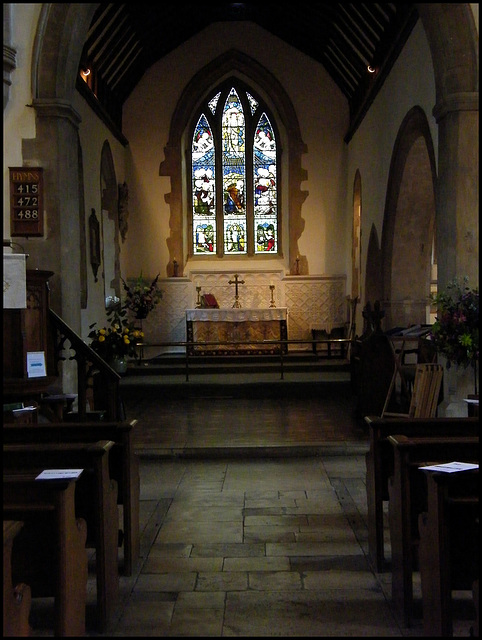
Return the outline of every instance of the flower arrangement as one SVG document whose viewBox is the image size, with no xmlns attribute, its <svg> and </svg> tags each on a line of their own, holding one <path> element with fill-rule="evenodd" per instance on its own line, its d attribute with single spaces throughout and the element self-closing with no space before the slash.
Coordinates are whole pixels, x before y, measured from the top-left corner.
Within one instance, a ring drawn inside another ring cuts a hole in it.
<svg viewBox="0 0 482 640">
<path fill-rule="evenodd" d="M 436 348 L 447 360 L 447 370 L 452 364 L 466 368 L 470 365 L 474 367 L 474 372 L 476 376 L 476 365 L 479 358 L 479 293 L 477 288 L 473 289 L 468 287 L 468 278 L 465 276 L 461 285 L 456 278 L 448 284 L 446 290 L 431 296 L 431 302 L 437 307 L 438 313 L 429 338 L 434 342 Z"/>
<path fill-rule="evenodd" d="M 152 311 L 162 298 L 162 293 L 157 284 L 160 273 L 152 281 L 149 286 L 144 279 L 141 273 L 135 284 L 132 288 L 122 279 L 123 286 L 126 293 L 126 298 L 124 307 L 132 311 L 137 319 L 142 319 L 146 318 L 149 312 Z"/>
<path fill-rule="evenodd" d="M 128 322 L 126 318 L 127 312 L 120 306 L 110 307 L 107 311 L 107 318 L 108 326 L 101 328 L 95 328 L 96 322 L 89 326 L 90 332 L 88 336 L 91 340 L 91 348 L 103 358 L 108 364 L 117 358 L 124 358 L 127 356 L 136 356 L 136 341 L 142 338 L 144 334 L 141 330 L 134 328 L 132 324 Z"/>
</svg>

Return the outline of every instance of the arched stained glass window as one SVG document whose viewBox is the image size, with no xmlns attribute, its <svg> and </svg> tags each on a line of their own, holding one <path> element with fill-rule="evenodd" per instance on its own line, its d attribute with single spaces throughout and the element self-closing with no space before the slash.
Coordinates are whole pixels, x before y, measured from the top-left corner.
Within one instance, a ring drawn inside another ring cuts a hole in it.
<svg viewBox="0 0 482 640">
<path fill-rule="evenodd" d="M 194 132 L 192 144 L 192 184 L 193 206 L 193 233 L 194 253 L 216 253 L 216 217 L 215 204 L 216 200 L 215 179 L 215 149 L 212 131 L 204 114 L 202 114 L 198 121 Z"/>
<path fill-rule="evenodd" d="M 247 252 L 246 239 L 246 216 L 245 201 L 246 167 L 245 148 L 246 130 L 243 109 L 236 91 L 232 88 L 224 106 L 222 117 L 222 155 L 223 177 L 224 211 L 224 250 L 226 254 L 241 254 Z"/>
<path fill-rule="evenodd" d="M 204 102 L 192 136 L 191 156 L 192 222 L 192 255 L 216 255 L 220 257 L 232 255 L 253 256 L 263 254 L 279 255 L 280 251 L 278 233 L 279 199 L 277 175 L 279 149 L 276 143 L 275 127 L 267 108 L 259 98 L 236 82 L 232 82 L 221 90 L 217 89 Z"/>
<path fill-rule="evenodd" d="M 260 118 L 254 136 L 253 162 L 254 176 L 254 218 L 256 233 L 256 253 L 277 252 L 277 191 L 276 168 L 276 143 L 272 127 L 267 116 L 264 112 Z"/>
</svg>

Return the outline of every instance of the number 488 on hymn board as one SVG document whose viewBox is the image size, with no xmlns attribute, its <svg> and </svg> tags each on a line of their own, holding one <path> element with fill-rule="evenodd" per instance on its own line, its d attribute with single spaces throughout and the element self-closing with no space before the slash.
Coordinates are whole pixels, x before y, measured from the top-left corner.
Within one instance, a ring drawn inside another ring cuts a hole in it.
<svg viewBox="0 0 482 640">
<path fill-rule="evenodd" d="M 10 174 L 11 225 L 10 236 L 43 236 L 43 168 L 35 167 L 18 167 L 16 168 L 9 168 Z"/>
</svg>

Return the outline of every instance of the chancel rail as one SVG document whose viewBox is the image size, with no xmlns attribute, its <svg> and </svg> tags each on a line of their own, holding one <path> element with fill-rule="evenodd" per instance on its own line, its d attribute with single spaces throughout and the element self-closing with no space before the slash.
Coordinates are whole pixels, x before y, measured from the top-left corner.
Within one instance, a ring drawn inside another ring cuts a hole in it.
<svg viewBox="0 0 482 640">
<path fill-rule="evenodd" d="M 189 362 L 190 358 L 189 347 L 196 346 L 220 346 L 226 344 L 235 344 L 240 345 L 247 344 L 251 345 L 255 344 L 266 345 L 279 345 L 279 349 L 277 353 L 274 357 L 279 356 L 280 370 L 280 378 L 284 380 L 284 357 L 286 354 L 288 345 L 293 344 L 306 344 L 315 345 L 320 343 L 341 344 L 348 346 L 355 341 L 349 338 L 325 338 L 321 339 L 302 340 L 290 339 L 268 340 L 252 341 L 254 340 L 245 341 L 238 341 L 234 343 L 230 341 L 195 342 L 189 341 L 163 342 L 137 342 L 136 345 L 139 351 L 138 364 L 142 364 L 144 347 L 185 347 L 185 371 L 186 381 L 189 381 Z M 249 358 L 248 353 L 245 357 Z"/>
</svg>

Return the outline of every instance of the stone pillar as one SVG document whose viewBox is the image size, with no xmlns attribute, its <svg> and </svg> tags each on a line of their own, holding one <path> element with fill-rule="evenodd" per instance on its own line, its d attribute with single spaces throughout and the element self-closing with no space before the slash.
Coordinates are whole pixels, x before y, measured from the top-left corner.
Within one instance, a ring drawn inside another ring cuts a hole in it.
<svg viewBox="0 0 482 640">
<path fill-rule="evenodd" d="M 478 286 L 478 259 L 479 161 L 478 124 L 479 120 L 478 93 L 462 93 L 450 95 L 436 105 L 433 112 L 439 127 L 439 159 L 437 189 L 437 257 L 439 290 L 444 289 L 448 282 L 456 276 L 461 277 L 468 275 L 470 287 Z"/>
<path fill-rule="evenodd" d="M 37 135 L 36 139 L 23 141 L 23 155 L 25 162 L 44 167 L 44 181 L 45 233 L 43 242 L 29 245 L 29 252 L 38 268 L 52 270 L 54 274 L 50 281 L 50 306 L 75 332 L 81 334 L 81 270 L 80 266 L 81 246 L 79 212 L 79 185 L 78 128 L 80 117 L 68 101 L 58 99 L 35 99 L 33 103 L 37 117 L 36 127 Z M 69 393 L 76 392 L 77 386 L 76 363 L 67 360 L 62 365 L 63 392 Z"/>
<path fill-rule="evenodd" d="M 441 292 L 454 277 L 468 276 L 470 288 L 478 286 L 479 275 L 478 236 L 479 183 L 478 104 L 478 93 L 463 93 L 450 95 L 436 105 L 434 115 L 439 126 L 439 162 L 437 188 L 437 254 L 438 288 Z M 445 374 L 444 394 L 445 400 L 438 414 L 451 415 L 466 415 L 466 406 L 463 402 L 463 398 L 474 393 L 474 378 L 472 369 L 465 370 L 453 367 Z"/>
</svg>

